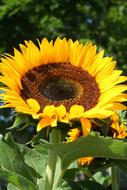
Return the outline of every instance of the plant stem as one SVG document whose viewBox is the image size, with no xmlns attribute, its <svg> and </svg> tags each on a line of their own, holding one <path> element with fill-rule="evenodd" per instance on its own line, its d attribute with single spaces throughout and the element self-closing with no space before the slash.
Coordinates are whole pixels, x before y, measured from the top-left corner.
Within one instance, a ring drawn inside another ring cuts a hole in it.
<svg viewBox="0 0 127 190">
<path fill-rule="evenodd" d="M 117 167 L 116 166 L 112 166 L 111 168 L 112 182 L 112 190 L 119 190 L 119 172 Z"/>
<path fill-rule="evenodd" d="M 48 157 L 48 162 L 46 170 L 45 186 L 45 190 L 52 190 L 54 182 L 54 178 L 55 174 L 56 166 L 58 156 L 57 155 L 53 150 L 49 150 Z M 50 133 L 50 143 L 56 143 L 61 142 L 61 133 L 59 129 L 57 128 L 52 128 L 52 131 Z"/>
</svg>

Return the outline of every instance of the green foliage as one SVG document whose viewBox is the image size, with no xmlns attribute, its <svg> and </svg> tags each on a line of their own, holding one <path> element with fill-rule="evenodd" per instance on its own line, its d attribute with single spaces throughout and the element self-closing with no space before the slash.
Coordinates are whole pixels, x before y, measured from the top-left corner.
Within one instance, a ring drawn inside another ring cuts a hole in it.
<svg viewBox="0 0 127 190">
<path fill-rule="evenodd" d="M 47 1 L 45 0 L 20 0 L 22 1 L 14 0 L 2 0 L 0 3 L 0 48 L 1 52 L 7 51 L 11 52 L 12 48 L 22 42 L 26 39 L 31 39 L 35 41 L 38 37 L 41 40 L 45 35 L 49 39 L 53 39 L 58 36 L 70 38 L 74 40 L 78 39 L 85 43 L 85 42 L 90 40 L 97 43 L 98 47 L 106 48 L 106 53 L 112 56 L 118 60 L 118 66 L 121 68 L 126 69 L 127 43 L 127 20 L 125 19 L 127 16 L 127 2 L 121 0 L 117 1 L 111 0 L 104 1 L 92 0 L 88 1 L 80 0 L 79 1 L 73 0 L 64 0 L 66 1 L 52 0 Z"/>
<path fill-rule="evenodd" d="M 5 177 L 5 178 L 8 182 L 13 183 L 8 185 L 8 190 L 14 189 L 17 190 L 38 190 L 39 186 L 39 179 L 40 179 L 45 176 L 45 170 L 47 161 L 47 157 L 46 150 L 43 155 L 33 149 L 29 149 L 29 148 L 23 145 L 19 145 L 15 143 L 11 135 L 9 134 L 4 138 L 1 137 L 0 144 L 0 176 Z"/>
<path fill-rule="evenodd" d="M 80 190 L 84 190 L 84 188 L 90 190 L 94 190 L 92 189 L 97 190 L 106 190 L 105 187 L 104 187 L 98 183 L 94 181 L 90 181 L 86 180 L 84 181 L 77 182 L 73 182 L 71 183 L 72 189 L 73 190 L 78 190 L 76 189 Z"/>
<path fill-rule="evenodd" d="M 54 144 L 47 144 L 43 145 L 46 149 L 46 147 L 51 149 L 55 151 L 62 159 L 62 164 L 63 168 L 64 168 L 68 167 L 70 163 L 77 159 L 81 157 L 88 156 L 88 157 L 90 156 L 99 157 L 117 159 L 127 159 L 126 155 L 127 153 L 127 142 L 124 142 L 124 140 L 119 140 L 113 139 L 109 137 L 103 137 L 98 135 L 98 133 L 90 133 L 92 134 L 84 138 L 84 137 L 79 138 L 79 139 L 71 143 L 66 144 L 62 143 Z M 42 144 L 41 146 L 38 146 L 37 149 L 41 149 Z"/>
<path fill-rule="evenodd" d="M 11 184 L 8 184 L 7 190 L 21 190 L 18 188 L 14 185 L 10 183 Z"/>
<path fill-rule="evenodd" d="M 33 119 L 29 116 L 24 114 L 19 114 L 21 113 L 17 114 L 16 114 L 13 125 L 8 129 L 10 129 L 19 128 L 22 124 L 23 126 L 20 130 L 23 128 L 23 129 L 27 127 L 32 125 L 36 125 L 34 120 L 31 120 Z"/>
<path fill-rule="evenodd" d="M 37 179 L 37 175 L 36 171 L 27 165 L 26 164 L 20 151 L 16 144 L 14 142 L 10 135 L 9 135 L 6 140 L 6 141 L 3 139 L 1 139 L 0 144 L 0 175 L 5 177 L 8 181 L 20 188 L 26 190 L 29 188 L 31 190 L 35 190 L 37 189 L 36 185 Z"/>
<path fill-rule="evenodd" d="M 44 188 L 45 173 L 47 162 L 47 153 L 49 148 L 55 151 L 61 158 L 62 164 L 62 168 L 60 176 L 62 175 L 65 181 L 59 181 L 59 186 L 58 190 L 69 190 L 78 188 L 79 189 L 87 188 L 88 190 L 92 190 L 95 185 L 95 189 L 105 190 L 105 186 L 110 185 L 110 179 L 108 176 L 105 178 L 99 173 L 95 175 L 92 174 L 88 168 L 77 168 L 75 164 L 72 165 L 70 169 L 66 169 L 73 161 L 78 159 L 79 157 L 86 156 L 105 157 L 109 159 L 111 164 L 114 164 L 123 169 L 127 171 L 126 167 L 127 163 L 127 142 L 122 140 L 117 140 L 110 138 L 102 137 L 95 133 L 88 136 L 79 138 L 77 141 L 71 143 L 65 144 L 58 143 L 54 144 L 47 143 L 43 145 L 36 145 L 33 149 L 29 148 L 24 145 L 22 145 L 15 143 L 11 135 L 8 133 L 4 139 L 1 135 L 0 144 L 0 175 L 4 177 L 10 182 L 8 186 L 8 190 L 13 190 L 11 189 L 20 190 L 24 190 L 28 189 L 33 190 L 40 190 Z M 74 182 L 75 177 L 80 170 L 86 175 L 88 179 L 89 178 L 93 181 L 86 180 L 84 181 Z M 101 169 L 105 168 L 105 164 Z M 90 149 L 89 147 L 94 147 Z M 102 160 L 100 163 L 104 162 Z"/>
</svg>

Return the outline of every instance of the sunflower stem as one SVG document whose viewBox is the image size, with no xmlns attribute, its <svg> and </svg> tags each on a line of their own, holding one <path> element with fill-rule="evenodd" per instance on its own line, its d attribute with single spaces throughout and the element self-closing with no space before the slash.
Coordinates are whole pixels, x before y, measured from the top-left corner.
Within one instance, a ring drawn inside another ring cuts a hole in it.
<svg viewBox="0 0 127 190">
<path fill-rule="evenodd" d="M 117 167 L 116 166 L 112 166 L 111 169 L 112 183 L 112 190 L 119 190 L 119 172 Z"/>
<path fill-rule="evenodd" d="M 56 166 L 58 158 L 57 154 L 53 150 L 49 150 L 48 157 L 48 162 L 46 170 L 45 186 L 45 190 L 52 190 L 53 188 L 53 186 L 55 182 L 55 178 Z M 61 133 L 59 129 L 57 128 L 52 128 L 52 131 L 50 133 L 50 143 L 56 143 L 61 142 Z"/>
</svg>

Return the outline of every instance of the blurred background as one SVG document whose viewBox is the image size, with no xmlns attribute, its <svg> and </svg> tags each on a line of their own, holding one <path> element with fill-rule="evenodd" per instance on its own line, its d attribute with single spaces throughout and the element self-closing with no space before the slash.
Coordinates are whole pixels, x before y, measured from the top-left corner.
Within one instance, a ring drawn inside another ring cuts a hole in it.
<svg viewBox="0 0 127 190">
<path fill-rule="evenodd" d="M 18 43 L 24 43 L 24 40 L 33 40 L 36 44 L 38 38 L 40 41 L 43 37 L 47 37 L 49 40 L 54 39 L 58 36 L 62 37 L 71 38 L 74 40 L 79 40 L 84 43 L 91 41 L 97 45 L 98 49 L 105 49 L 105 55 L 112 56 L 116 59 L 118 63 L 117 65 L 119 69 L 123 69 L 125 75 L 126 75 L 127 65 L 127 1 L 121 0 L 65 0 L 19 0 L 0 0 L 0 54 L 7 52 L 8 53 L 13 53 L 13 47 L 18 48 Z M 12 126 L 14 118 L 13 117 L 13 111 L 9 109 L 0 110 L 0 133 L 6 133 L 8 127 Z M 15 138 L 17 138 L 19 142 L 25 143 L 31 138 L 31 134 L 34 133 L 34 128 L 27 128 L 24 130 L 19 132 L 13 131 Z"/>
</svg>

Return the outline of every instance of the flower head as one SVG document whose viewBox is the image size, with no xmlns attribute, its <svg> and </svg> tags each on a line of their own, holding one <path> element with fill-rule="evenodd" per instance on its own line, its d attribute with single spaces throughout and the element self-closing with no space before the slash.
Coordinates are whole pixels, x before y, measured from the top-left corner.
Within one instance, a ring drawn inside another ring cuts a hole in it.
<svg viewBox="0 0 127 190">
<path fill-rule="evenodd" d="M 113 138 L 123 138 L 127 137 L 126 126 L 122 123 L 120 123 L 119 119 L 119 115 L 116 113 L 114 113 L 111 117 L 111 126 L 110 126 L 112 130 L 112 134 Z"/>
<path fill-rule="evenodd" d="M 4 107 L 12 107 L 18 112 L 29 114 L 34 118 L 39 120 L 37 128 L 38 131 L 47 126 L 57 126 L 57 121 L 68 123 L 73 119 L 92 118 L 104 118 L 108 117 L 114 113 L 114 110 L 127 109 L 121 102 L 126 101 L 127 97 L 123 92 L 127 89 L 127 85 L 120 84 L 127 80 L 127 77 L 121 75 L 122 71 L 115 69 L 116 62 L 109 57 L 103 57 L 104 51 L 96 52 L 96 47 L 89 43 L 84 46 L 77 41 L 73 42 L 71 39 L 69 40 L 57 38 L 54 43 L 48 41 L 45 37 L 39 44 L 39 48 L 31 41 L 25 41 L 25 45 L 20 44 L 21 52 L 14 48 L 14 56 L 7 54 L 3 55 L 0 68 L 1 72 L 0 81 L 6 85 L 6 87 L 1 87 L 4 92 L 1 96 L 5 103 Z"/>
<path fill-rule="evenodd" d="M 68 136 L 69 136 L 67 140 L 67 142 L 72 142 L 79 138 L 81 136 L 81 132 L 78 128 L 74 128 L 72 129 L 68 132 Z"/>
</svg>

